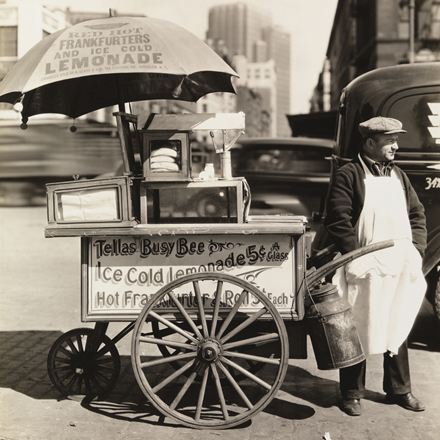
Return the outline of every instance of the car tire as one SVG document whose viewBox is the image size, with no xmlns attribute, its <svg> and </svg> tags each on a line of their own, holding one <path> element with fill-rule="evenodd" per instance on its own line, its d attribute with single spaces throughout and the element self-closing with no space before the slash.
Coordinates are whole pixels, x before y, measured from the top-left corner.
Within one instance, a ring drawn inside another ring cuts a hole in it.
<svg viewBox="0 0 440 440">
<path fill-rule="evenodd" d="M 440 324 L 440 272 L 437 272 L 437 281 L 434 288 L 435 288 L 434 295 L 434 311 L 437 318 L 438 323 Z"/>
</svg>

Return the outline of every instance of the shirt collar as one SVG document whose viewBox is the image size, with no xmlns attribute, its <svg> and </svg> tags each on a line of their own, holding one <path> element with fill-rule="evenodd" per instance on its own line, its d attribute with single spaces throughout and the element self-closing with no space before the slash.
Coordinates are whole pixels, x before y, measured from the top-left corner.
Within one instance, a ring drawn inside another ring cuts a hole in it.
<svg viewBox="0 0 440 440">
<path fill-rule="evenodd" d="M 377 162 L 373 160 L 367 156 L 363 153 L 361 153 L 361 157 L 365 164 L 373 175 L 378 176 L 390 176 L 392 170 L 394 166 L 395 165 L 393 161 L 383 162 Z"/>
</svg>

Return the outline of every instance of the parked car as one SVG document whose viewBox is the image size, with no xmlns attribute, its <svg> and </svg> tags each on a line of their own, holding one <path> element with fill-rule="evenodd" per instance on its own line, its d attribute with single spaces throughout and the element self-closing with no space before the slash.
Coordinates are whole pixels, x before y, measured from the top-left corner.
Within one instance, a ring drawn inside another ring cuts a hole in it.
<svg viewBox="0 0 440 440">
<path fill-rule="evenodd" d="M 234 146 L 231 151 L 232 166 L 234 176 L 245 177 L 249 184 L 251 192 L 251 198 L 250 215 L 289 213 L 306 216 L 310 222 L 318 221 L 323 211 L 325 198 L 330 176 L 330 162 L 325 158 L 331 156 L 333 141 L 328 139 L 299 137 L 289 138 L 241 138 Z"/>
<path fill-rule="evenodd" d="M 428 242 L 423 265 L 423 270 L 428 282 L 427 296 L 435 308 L 436 315 L 440 319 L 440 141 L 440 63 L 422 63 L 381 68 L 367 73 L 353 80 L 341 93 L 336 138 L 332 159 L 332 177 L 338 168 L 349 161 L 357 155 L 361 139 L 357 128 L 359 123 L 376 116 L 393 117 L 403 122 L 403 127 L 409 133 L 399 136 L 399 148 L 396 154 L 395 163 L 405 171 L 425 208 L 428 233 Z M 326 256 L 322 251 L 330 243 L 323 227 L 318 232 L 313 243 L 313 259 L 317 262 L 321 256 Z M 321 264 L 326 261 L 322 257 Z"/>
</svg>

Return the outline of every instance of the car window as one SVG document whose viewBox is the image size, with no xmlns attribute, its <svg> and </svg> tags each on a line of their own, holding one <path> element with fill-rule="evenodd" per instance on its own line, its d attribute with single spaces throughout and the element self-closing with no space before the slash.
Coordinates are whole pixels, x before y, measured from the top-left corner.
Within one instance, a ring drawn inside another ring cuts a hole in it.
<svg viewBox="0 0 440 440">
<path fill-rule="evenodd" d="M 239 171 L 262 172 L 283 172 L 287 173 L 292 172 L 322 171 L 324 172 L 328 169 L 328 165 L 324 158 L 330 154 L 332 150 L 318 147 L 295 145 L 294 149 L 274 146 L 251 146 L 233 151 L 233 162 Z"/>
<path fill-rule="evenodd" d="M 440 94 L 436 93 L 422 94 L 417 94 L 404 97 L 395 101 L 390 107 L 387 116 L 398 119 L 403 122 L 403 126 L 407 133 L 399 136 L 399 148 L 401 152 L 440 152 L 440 139 L 438 136 L 438 123 L 434 123 L 439 116 L 436 112 L 439 112 L 440 100 Z"/>
</svg>

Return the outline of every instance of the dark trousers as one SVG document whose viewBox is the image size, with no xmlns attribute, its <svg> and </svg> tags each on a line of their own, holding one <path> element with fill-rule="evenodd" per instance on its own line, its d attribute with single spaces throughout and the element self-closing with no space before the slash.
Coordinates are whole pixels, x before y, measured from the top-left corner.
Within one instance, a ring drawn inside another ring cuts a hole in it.
<svg viewBox="0 0 440 440">
<path fill-rule="evenodd" d="M 398 354 L 391 357 L 388 353 L 384 353 L 383 370 L 384 368 L 383 389 L 386 394 L 405 394 L 411 392 L 410 372 L 409 368 L 408 351 L 407 341 L 405 341 L 399 349 Z M 350 367 L 340 369 L 340 388 L 343 399 L 360 399 L 364 397 L 365 391 L 366 365 L 366 360 Z"/>
</svg>

